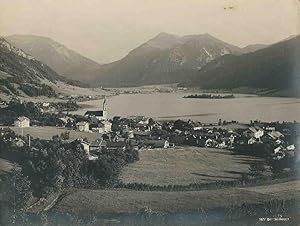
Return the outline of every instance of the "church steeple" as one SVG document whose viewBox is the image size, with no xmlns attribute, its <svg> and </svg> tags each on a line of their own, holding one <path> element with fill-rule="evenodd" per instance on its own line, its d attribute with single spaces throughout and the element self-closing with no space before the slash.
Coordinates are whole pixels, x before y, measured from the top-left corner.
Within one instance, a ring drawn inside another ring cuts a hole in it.
<svg viewBox="0 0 300 226">
<path fill-rule="evenodd" d="M 103 111 L 107 111 L 107 102 L 106 97 L 105 95 L 103 102 Z"/>
</svg>

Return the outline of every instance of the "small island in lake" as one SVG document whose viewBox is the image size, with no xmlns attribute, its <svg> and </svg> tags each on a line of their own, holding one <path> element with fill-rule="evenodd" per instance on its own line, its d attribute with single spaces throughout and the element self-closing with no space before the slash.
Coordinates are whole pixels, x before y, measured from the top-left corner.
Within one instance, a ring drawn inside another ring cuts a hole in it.
<svg viewBox="0 0 300 226">
<path fill-rule="evenodd" d="M 194 95 L 190 95 L 182 97 L 185 98 L 193 98 L 208 99 L 225 99 L 234 98 L 236 97 L 232 94 L 224 95 L 220 95 L 204 94 L 196 94 Z"/>
</svg>

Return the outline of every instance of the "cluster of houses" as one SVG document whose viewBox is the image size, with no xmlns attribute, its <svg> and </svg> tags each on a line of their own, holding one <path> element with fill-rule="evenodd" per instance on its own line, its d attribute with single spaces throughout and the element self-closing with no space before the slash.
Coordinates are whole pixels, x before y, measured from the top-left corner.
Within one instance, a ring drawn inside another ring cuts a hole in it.
<svg viewBox="0 0 300 226">
<path fill-rule="evenodd" d="M 247 143 L 249 145 L 269 144 L 272 149 L 272 153 L 277 160 L 281 159 L 285 157 L 286 155 L 290 155 L 294 156 L 296 151 L 296 145 L 289 140 L 288 137 L 291 136 L 290 131 L 286 128 L 284 128 L 281 132 L 277 130 L 274 126 L 270 126 L 266 124 L 267 125 L 259 126 L 252 126 L 247 129 L 243 134 L 248 140 Z M 295 133 L 298 133 L 298 130 L 295 130 Z"/>
<path fill-rule="evenodd" d="M 109 126 L 110 126 L 110 131 L 113 124 L 115 130 L 108 132 L 103 133 L 97 140 L 93 141 L 88 141 L 80 140 L 91 161 L 98 158 L 96 157 L 101 153 L 103 149 L 108 150 L 124 150 L 132 149 L 138 151 L 142 150 L 144 148 L 165 148 L 174 147 L 174 144 L 169 142 L 167 139 L 162 139 L 161 137 L 153 136 L 150 131 L 154 128 L 149 119 L 143 116 L 132 116 L 127 118 L 123 118 L 116 116 L 112 121 Z M 108 121 L 101 121 L 102 124 Z"/>
<path fill-rule="evenodd" d="M 163 121 L 159 122 L 143 116 L 132 116 L 124 118 L 116 116 L 111 120 L 108 119 L 108 114 L 106 97 L 103 101 L 101 110 L 93 111 L 87 111 L 80 120 L 76 120 L 71 116 L 66 116 L 60 120 L 66 123 L 71 122 L 74 128 L 79 131 L 99 134 L 99 138 L 94 141 L 82 141 L 82 144 L 91 159 L 95 159 L 97 155 L 103 148 L 110 150 L 116 149 L 125 150 L 129 148 L 140 150 L 143 148 L 168 148 L 177 145 L 186 145 L 213 148 L 228 149 L 243 149 L 255 150 L 262 146 L 266 146 L 271 154 L 277 159 L 281 159 L 288 155 L 295 155 L 297 146 L 291 138 L 291 133 L 299 133 L 299 130 L 292 131 L 291 127 L 284 123 L 278 127 L 279 124 L 270 123 L 252 122 L 248 125 L 235 122 L 229 123 L 223 123 L 219 120 L 218 125 L 205 125 L 196 121 L 184 121 L 180 120 L 172 121 Z M 15 127 L 25 128 L 30 126 L 30 119 L 23 116 L 16 119 L 14 123 Z M 238 125 L 233 128 L 232 124 Z M 50 106 L 42 106 L 46 108 Z"/>
<path fill-rule="evenodd" d="M 23 139 L 17 136 L 8 128 L 0 128 L 0 136 L 3 141 L 8 141 L 10 142 L 17 147 L 22 147 L 28 144 L 30 147 L 30 136 L 27 137 L 27 142 Z"/>
<path fill-rule="evenodd" d="M 107 133 L 111 132 L 112 123 L 108 121 L 108 116 L 107 103 L 106 98 L 105 98 L 102 105 L 102 110 L 92 111 L 87 111 L 84 115 L 84 120 L 77 122 L 76 126 L 77 130 L 84 132 Z"/>
</svg>

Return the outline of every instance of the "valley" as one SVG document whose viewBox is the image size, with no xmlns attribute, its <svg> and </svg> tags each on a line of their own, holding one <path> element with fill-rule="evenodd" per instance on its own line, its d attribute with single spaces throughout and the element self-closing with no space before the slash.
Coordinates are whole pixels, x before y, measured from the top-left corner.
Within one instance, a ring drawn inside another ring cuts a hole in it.
<svg viewBox="0 0 300 226">
<path fill-rule="evenodd" d="M 52 214 L 62 214 L 62 219 L 69 214 L 74 214 L 79 219 L 87 215 L 102 219 L 107 214 L 113 220 L 118 214 L 136 220 L 131 214 L 140 214 L 145 217 L 164 216 L 181 214 L 185 217 L 192 213 L 199 217 L 211 215 L 220 219 L 233 211 L 242 212 L 239 217 L 245 217 L 248 210 L 255 209 L 255 218 L 267 206 L 278 211 L 287 202 L 291 207 L 299 198 L 299 173 L 296 166 L 299 162 L 299 123 L 300 119 L 299 82 L 299 35 L 272 45 L 253 44 L 242 48 L 223 41 L 209 34 L 179 36 L 162 32 L 131 51 L 120 60 L 106 64 L 100 64 L 47 37 L 28 35 L 16 35 L 0 38 L 0 138 L 0 179 L 5 182 L 6 195 L 0 194 L 0 198 L 14 208 L 15 197 L 7 195 L 16 182 L 20 185 L 16 193 L 20 200 L 20 212 L 30 213 L 39 218 L 40 211 L 50 219 Z"/>
</svg>

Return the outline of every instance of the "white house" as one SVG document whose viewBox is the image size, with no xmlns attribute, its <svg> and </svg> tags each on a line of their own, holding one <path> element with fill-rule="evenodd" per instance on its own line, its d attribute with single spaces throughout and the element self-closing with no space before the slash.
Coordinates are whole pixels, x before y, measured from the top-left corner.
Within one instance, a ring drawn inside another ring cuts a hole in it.
<svg viewBox="0 0 300 226">
<path fill-rule="evenodd" d="M 105 132 L 111 132 L 112 123 L 108 121 L 103 121 L 99 123 L 99 127 L 101 127 L 104 133 Z"/>
<path fill-rule="evenodd" d="M 84 132 L 88 132 L 89 130 L 89 123 L 84 121 L 80 122 L 79 121 L 76 125 L 77 129 L 80 131 Z"/>
<path fill-rule="evenodd" d="M 17 127 L 23 128 L 30 127 L 30 119 L 24 116 L 20 116 L 22 117 L 18 117 L 14 122 L 14 126 Z"/>
<path fill-rule="evenodd" d="M 93 132 L 102 133 L 107 133 L 111 132 L 112 123 L 111 123 L 108 121 L 100 121 L 100 122 L 92 124 L 91 124 L 90 128 Z"/>
<path fill-rule="evenodd" d="M 49 107 L 50 105 L 50 103 L 49 102 L 45 102 L 41 105 L 44 107 Z"/>
<path fill-rule="evenodd" d="M 250 144 L 253 140 L 254 142 L 257 138 L 257 140 L 260 141 L 262 136 L 264 136 L 264 130 L 259 127 L 249 127 L 248 130 L 245 131 L 244 134 L 246 136 L 250 139 L 248 142 Z M 252 141 L 250 141 L 251 139 Z"/>
</svg>

